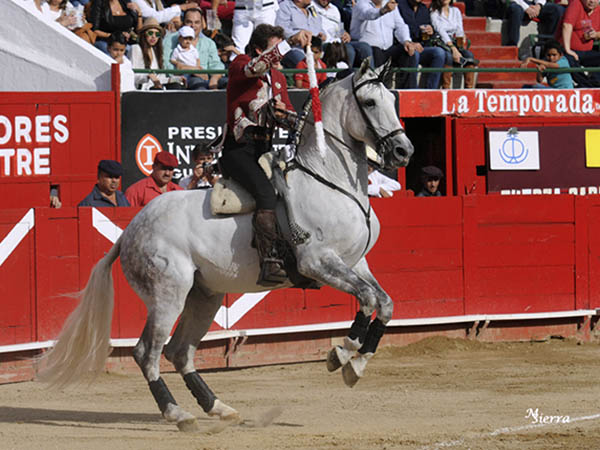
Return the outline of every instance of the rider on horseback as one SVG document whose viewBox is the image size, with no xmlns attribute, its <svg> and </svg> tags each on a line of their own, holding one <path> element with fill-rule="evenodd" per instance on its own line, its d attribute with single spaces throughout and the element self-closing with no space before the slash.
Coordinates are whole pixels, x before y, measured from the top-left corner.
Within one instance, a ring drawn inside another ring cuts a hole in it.
<svg viewBox="0 0 600 450">
<path fill-rule="evenodd" d="M 227 130 L 221 163 L 226 174 L 239 183 L 256 199 L 256 211 L 253 218 L 254 240 L 261 262 L 261 271 L 258 284 L 269 286 L 279 284 L 287 279 L 287 274 L 283 266 L 282 255 L 278 254 L 276 246 L 279 236 L 275 211 L 277 197 L 273 187 L 258 163 L 258 157 L 271 150 L 272 137 L 276 126 L 284 126 L 289 128 L 292 124 L 291 117 L 288 122 L 288 111 L 294 111 L 288 96 L 286 77 L 275 68 L 290 47 L 284 39 L 284 29 L 266 24 L 261 24 L 254 30 L 247 48 L 248 54 L 238 55 L 229 66 L 229 79 L 227 89 Z"/>
</svg>

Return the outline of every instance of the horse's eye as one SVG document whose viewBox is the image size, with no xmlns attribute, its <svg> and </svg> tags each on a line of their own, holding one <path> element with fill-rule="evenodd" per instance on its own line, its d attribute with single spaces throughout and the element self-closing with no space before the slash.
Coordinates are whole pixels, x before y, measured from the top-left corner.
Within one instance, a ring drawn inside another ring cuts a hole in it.
<svg viewBox="0 0 600 450">
<path fill-rule="evenodd" d="M 374 107 L 376 103 L 375 100 L 371 99 L 366 99 L 368 100 L 365 100 L 363 104 L 364 104 L 365 107 L 370 107 L 368 108 Z"/>
</svg>

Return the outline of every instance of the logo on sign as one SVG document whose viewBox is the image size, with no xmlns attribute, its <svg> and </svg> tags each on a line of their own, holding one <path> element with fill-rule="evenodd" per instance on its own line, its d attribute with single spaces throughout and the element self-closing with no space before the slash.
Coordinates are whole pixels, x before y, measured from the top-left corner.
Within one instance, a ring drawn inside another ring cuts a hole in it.
<svg viewBox="0 0 600 450">
<path fill-rule="evenodd" d="M 150 175 L 152 171 L 152 166 L 155 154 L 163 150 L 158 140 L 152 135 L 148 133 L 140 139 L 136 147 L 136 163 L 141 172 L 146 175 Z"/>
<path fill-rule="evenodd" d="M 514 127 L 505 132 L 489 132 L 489 139 L 490 167 L 493 170 L 539 170 L 540 166 L 539 159 L 539 141 L 537 132 L 518 132 Z"/>
</svg>

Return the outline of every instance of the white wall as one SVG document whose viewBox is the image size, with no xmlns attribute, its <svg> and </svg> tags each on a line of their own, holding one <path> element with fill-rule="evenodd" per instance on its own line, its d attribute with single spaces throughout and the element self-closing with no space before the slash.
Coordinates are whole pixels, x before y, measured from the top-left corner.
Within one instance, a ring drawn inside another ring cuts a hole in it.
<svg viewBox="0 0 600 450">
<path fill-rule="evenodd" d="M 0 9 L 2 13 L 2 28 L 0 34 L 0 91 L 103 91 L 111 89 L 110 68 L 113 60 L 56 22 L 46 22 L 33 6 L 33 2 L 26 0 L 0 0 Z"/>
</svg>

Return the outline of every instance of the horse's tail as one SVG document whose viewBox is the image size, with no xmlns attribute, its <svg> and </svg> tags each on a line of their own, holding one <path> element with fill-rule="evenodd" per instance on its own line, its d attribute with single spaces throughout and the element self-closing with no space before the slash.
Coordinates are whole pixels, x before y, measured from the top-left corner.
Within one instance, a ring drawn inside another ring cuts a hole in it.
<svg viewBox="0 0 600 450">
<path fill-rule="evenodd" d="M 38 359 L 39 369 L 37 379 L 44 382 L 48 382 L 51 386 L 60 387 L 77 382 L 86 375 L 102 371 L 111 350 L 110 345 L 110 336 L 114 296 L 111 266 L 120 254 L 121 239 L 119 239 L 111 249 L 95 266 L 92 271 L 86 287 L 78 294 L 81 298 L 80 303 L 67 319 L 53 348 Z"/>
</svg>

